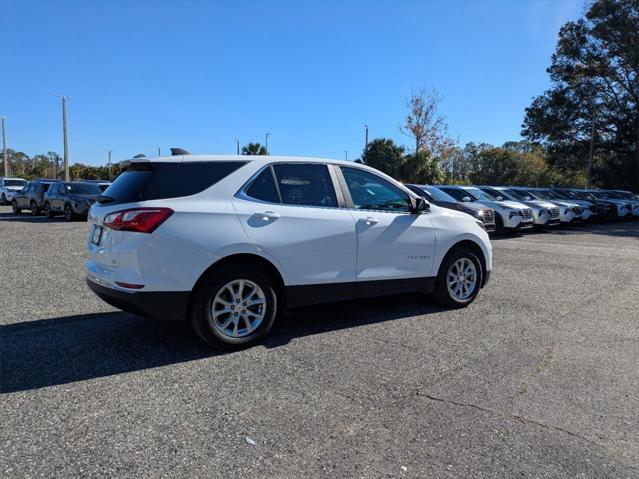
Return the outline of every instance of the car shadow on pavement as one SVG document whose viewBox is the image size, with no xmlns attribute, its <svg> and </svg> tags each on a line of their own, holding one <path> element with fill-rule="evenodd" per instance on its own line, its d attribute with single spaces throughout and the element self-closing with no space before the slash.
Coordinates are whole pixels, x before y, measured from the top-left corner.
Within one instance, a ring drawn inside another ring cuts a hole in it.
<svg viewBox="0 0 639 479">
<path fill-rule="evenodd" d="M 32 216 L 28 212 L 26 213 L 17 214 L 11 213 L 0 213 L 0 221 L 22 222 L 31 223 L 61 222 L 66 222 L 63 216 L 56 216 L 50 219 L 42 215 Z"/>
<path fill-rule="evenodd" d="M 52 318 L 0 326 L 0 393 L 10 393 L 69 383 L 185 362 L 230 353 L 225 351 L 214 351 L 199 339 L 186 323 L 166 322 L 140 318 L 121 312 L 99 313 Z M 287 344 L 294 338 L 441 311 L 431 300 L 416 294 L 394 296 L 342 303 L 293 311 L 277 321 L 262 345 L 268 348 L 276 348 Z"/>
</svg>

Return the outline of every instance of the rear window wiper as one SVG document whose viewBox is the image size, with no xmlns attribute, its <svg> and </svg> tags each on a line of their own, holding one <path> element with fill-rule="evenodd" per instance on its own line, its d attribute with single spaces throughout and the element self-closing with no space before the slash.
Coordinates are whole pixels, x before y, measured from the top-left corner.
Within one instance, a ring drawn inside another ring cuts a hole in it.
<svg viewBox="0 0 639 479">
<path fill-rule="evenodd" d="M 115 198 L 108 196 L 102 195 L 98 195 L 96 199 L 97 202 L 101 204 L 105 204 L 114 202 L 116 201 Z"/>
</svg>

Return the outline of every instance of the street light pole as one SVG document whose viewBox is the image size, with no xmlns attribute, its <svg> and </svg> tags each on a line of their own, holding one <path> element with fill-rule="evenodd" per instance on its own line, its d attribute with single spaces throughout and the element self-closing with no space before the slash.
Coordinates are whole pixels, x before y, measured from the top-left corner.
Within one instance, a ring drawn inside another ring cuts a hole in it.
<svg viewBox="0 0 639 479">
<path fill-rule="evenodd" d="M 369 129 L 368 125 L 365 124 L 364 126 L 365 128 L 365 149 L 367 148 L 368 144 L 368 139 Z"/>
<path fill-rule="evenodd" d="M 7 152 L 6 138 L 5 125 L 5 118 L 3 115 L 1 118 L 2 131 L 3 151 L 4 172 L 4 176 L 6 177 L 10 176 L 9 171 Z"/>
<path fill-rule="evenodd" d="M 110 182 L 111 178 L 111 156 L 112 150 L 110 149 L 107 151 L 108 155 L 108 179 Z"/>
<path fill-rule="evenodd" d="M 240 153 L 240 144 L 239 139 L 235 138 L 234 140 L 236 144 L 236 153 L 239 157 Z"/>
<path fill-rule="evenodd" d="M 270 135 L 270 134 L 268 131 L 265 135 L 265 145 L 266 155 L 269 155 L 268 144 L 268 139 Z"/>
<path fill-rule="evenodd" d="M 592 168 L 593 154 L 594 146 L 595 124 L 595 120 L 593 115 L 591 122 L 590 142 L 589 149 L 588 171 L 587 182 L 587 188 L 591 190 L 592 184 Z"/>
<path fill-rule="evenodd" d="M 348 150 L 343 150 L 345 154 L 345 161 L 348 161 Z"/>
<path fill-rule="evenodd" d="M 63 133 L 64 155 L 65 181 L 69 181 L 69 174 L 68 153 L 67 130 L 66 104 L 68 97 L 62 96 L 62 103 L 63 125 Z"/>
</svg>

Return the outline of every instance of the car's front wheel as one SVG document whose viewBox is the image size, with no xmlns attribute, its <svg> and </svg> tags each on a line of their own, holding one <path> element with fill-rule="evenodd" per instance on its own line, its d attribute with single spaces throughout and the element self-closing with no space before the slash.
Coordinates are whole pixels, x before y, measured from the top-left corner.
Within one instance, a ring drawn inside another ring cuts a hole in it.
<svg viewBox="0 0 639 479">
<path fill-rule="evenodd" d="M 264 337 L 272 327 L 277 314 L 278 302 L 273 281 L 258 268 L 247 264 L 230 264 L 214 270 L 201 281 L 194 298 L 191 321 L 196 333 L 211 346 L 218 348 L 235 349 L 249 346 Z"/>
<path fill-rule="evenodd" d="M 434 293 L 434 297 L 439 304 L 448 307 L 459 308 L 464 307 L 472 303 L 478 295 L 480 289 L 484 274 L 480 260 L 474 252 L 467 248 L 463 247 L 459 247 L 449 253 L 441 264 Z"/>
<path fill-rule="evenodd" d="M 31 216 L 36 216 L 40 213 L 39 212 L 36 202 L 32 200 L 30 203 L 30 212 Z"/>
<path fill-rule="evenodd" d="M 21 209 L 18 205 L 16 200 L 13 200 L 12 203 L 12 212 L 15 214 L 20 214 L 22 210 Z"/>
<path fill-rule="evenodd" d="M 53 213 L 51 209 L 50 205 L 47 201 L 44 206 L 44 212 L 46 217 L 50 219 L 53 218 Z"/>
<path fill-rule="evenodd" d="M 1 203 L 3 205 L 7 205 L 8 203 L 7 197 L 6 197 L 5 193 L 2 194 Z"/>
</svg>

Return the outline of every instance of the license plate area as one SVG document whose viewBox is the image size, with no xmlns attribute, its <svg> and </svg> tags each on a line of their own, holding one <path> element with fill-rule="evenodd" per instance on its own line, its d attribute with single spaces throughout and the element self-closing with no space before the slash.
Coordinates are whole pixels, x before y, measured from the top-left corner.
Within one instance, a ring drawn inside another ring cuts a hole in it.
<svg viewBox="0 0 639 479">
<path fill-rule="evenodd" d="M 91 239 L 91 243 L 95 245 L 99 245 L 101 240 L 103 231 L 103 227 L 98 225 L 95 225 L 92 235 Z"/>
</svg>

